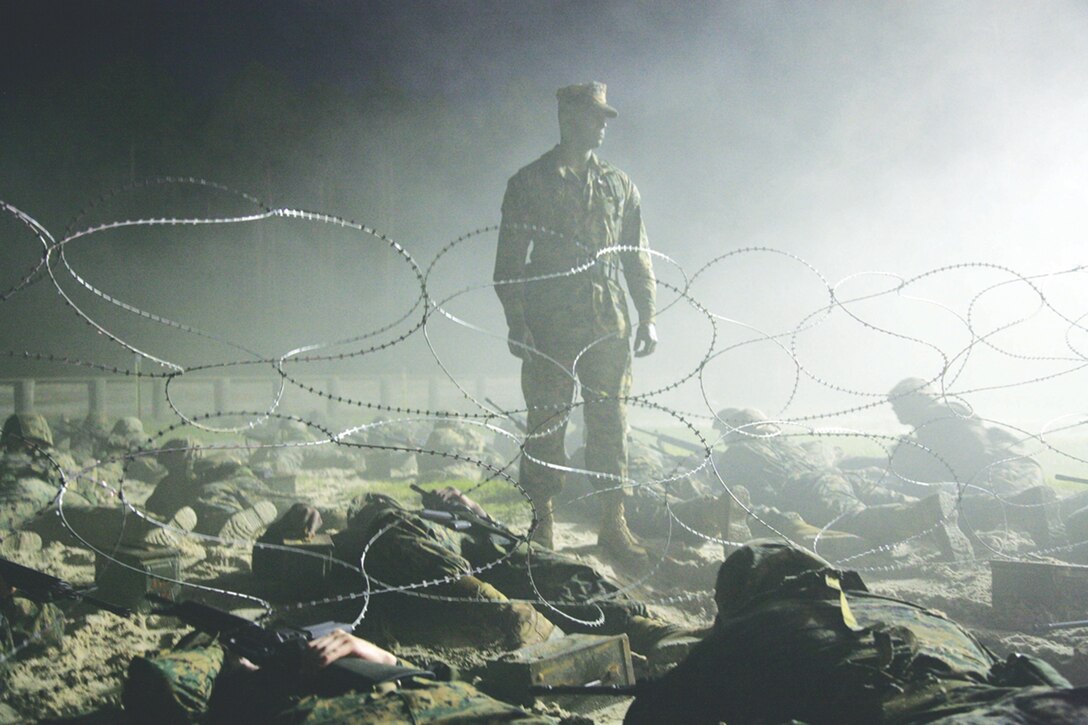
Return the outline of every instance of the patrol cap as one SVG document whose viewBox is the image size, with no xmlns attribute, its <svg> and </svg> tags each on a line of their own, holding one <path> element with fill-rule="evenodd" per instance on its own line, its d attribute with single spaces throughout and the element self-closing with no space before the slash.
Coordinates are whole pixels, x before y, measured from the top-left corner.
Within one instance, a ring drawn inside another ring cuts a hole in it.
<svg viewBox="0 0 1088 725">
<path fill-rule="evenodd" d="M 3 426 L 0 442 L 5 446 L 26 441 L 43 445 L 51 446 L 53 442 L 52 432 L 44 416 L 36 413 L 18 413 L 8 417 Z"/>
<path fill-rule="evenodd" d="M 566 105 L 577 106 L 587 106 L 604 112 L 607 117 L 614 118 L 618 116 L 617 110 L 607 104 L 606 95 L 607 84 L 594 81 L 566 86 L 559 89 L 556 95 L 561 108 Z"/>
</svg>

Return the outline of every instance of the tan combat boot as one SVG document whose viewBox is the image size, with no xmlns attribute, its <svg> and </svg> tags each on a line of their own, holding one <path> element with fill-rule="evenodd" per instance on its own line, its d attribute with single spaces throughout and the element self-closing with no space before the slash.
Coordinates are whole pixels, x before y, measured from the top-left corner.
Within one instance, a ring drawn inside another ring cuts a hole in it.
<svg viewBox="0 0 1088 725">
<path fill-rule="evenodd" d="M 783 536 L 805 548 L 811 549 L 815 546 L 820 555 L 830 559 L 839 559 L 865 551 L 871 547 L 861 537 L 845 532 L 832 529 L 823 529 L 808 523 L 796 512 L 781 512 L 772 507 L 761 507 L 748 517 L 748 525 L 755 538 L 770 538 Z"/>
<path fill-rule="evenodd" d="M 915 531 L 930 530 L 932 538 L 943 558 L 949 561 L 970 561 L 974 558 L 972 546 L 968 537 L 959 528 L 955 497 L 945 492 L 939 492 L 922 499 L 913 505 L 913 518 L 916 526 Z"/>
<path fill-rule="evenodd" d="M 467 645 L 480 646 L 485 642 L 496 643 L 509 651 L 548 640 L 556 627 L 529 603 L 511 601 L 493 586 L 473 576 L 465 576 L 450 585 L 446 594 L 468 600 L 459 604 L 458 628 L 464 633 Z M 444 629 L 451 630 L 450 621 L 440 623 Z"/>
<path fill-rule="evenodd" d="M 637 615 L 631 617 L 625 630 L 632 650 L 650 659 L 651 667 L 660 668 L 677 662 L 685 657 L 691 649 L 709 633 L 710 627 L 699 630 L 683 628 L 654 618 Z"/>
<path fill-rule="evenodd" d="M 276 505 L 269 501 L 260 501 L 255 505 L 234 514 L 226 521 L 219 532 L 219 536 L 227 541 L 248 540 L 256 540 L 276 518 Z"/>
<path fill-rule="evenodd" d="M 624 495 L 622 490 L 606 491 L 600 495 L 602 503 L 602 518 L 598 534 L 598 545 L 621 562 L 632 564 L 644 563 L 649 559 L 646 549 L 639 545 L 626 523 L 624 509 Z"/>
<path fill-rule="evenodd" d="M 177 511 L 164 527 L 155 525 L 143 538 L 144 543 L 159 546 L 177 546 L 179 542 L 178 531 L 190 532 L 195 528 L 197 521 L 197 515 L 192 507 L 186 506 Z"/>
<path fill-rule="evenodd" d="M 531 541 L 539 545 L 549 549 L 554 549 L 554 512 L 552 498 L 534 501 L 538 521 L 537 526 L 532 535 Z"/>
</svg>

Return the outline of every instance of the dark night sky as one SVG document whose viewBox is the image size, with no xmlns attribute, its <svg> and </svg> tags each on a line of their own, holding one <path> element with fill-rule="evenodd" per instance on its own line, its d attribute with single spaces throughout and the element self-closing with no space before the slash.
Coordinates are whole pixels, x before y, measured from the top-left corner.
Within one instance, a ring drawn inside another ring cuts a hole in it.
<svg viewBox="0 0 1088 725">
<path fill-rule="evenodd" d="M 319 80 L 346 88 L 359 88 L 384 77 L 427 97 L 451 94 L 486 95 L 509 79 L 527 75 L 546 77 L 562 75 L 563 69 L 589 66 L 605 44 L 638 73 L 638 56 L 654 53 L 655 36 L 672 43 L 675 27 L 694 29 L 713 6 L 689 2 L 679 17 L 668 7 L 645 3 L 567 1 L 563 2 L 404 2 L 302 2 L 283 0 L 264 2 L 176 2 L 152 1 L 29 2 L 3 1 L 6 29 L 2 77 L 4 92 L 32 92 L 37 85 L 60 74 L 78 77 L 111 62 L 134 58 L 172 74 L 196 92 L 215 91 L 234 68 L 254 61 L 283 72 L 305 85 Z"/>
</svg>

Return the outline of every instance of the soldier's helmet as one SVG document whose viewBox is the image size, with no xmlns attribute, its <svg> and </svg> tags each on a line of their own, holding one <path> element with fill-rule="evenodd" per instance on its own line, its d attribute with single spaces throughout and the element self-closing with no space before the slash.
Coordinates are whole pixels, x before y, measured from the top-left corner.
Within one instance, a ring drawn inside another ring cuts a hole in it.
<svg viewBox="0 0 1088 725">
<path fill-rule="evenodd" d="M 774 426 L 766 422 L 767 418 L 762 412 L 754 408 L 726 408 L 719 411 L 716 416 L 715 428 L 729 435 L 737 436 L 750 435 L 748 436 L 774 434 Z"/>
<path fill-rule="evenodd" d="M 720 567 L 716 580 L 715 599 L 720 617 L 727 617 L 737 612 L 754 599 L 777 588 L 786 578 L 796 576 L 807 571 L 831 568 L 829 563 L 812 552 L 778 541 L 765 540 L 750 543 L 732 553 Z"/>
<path fill-rule="evenodd" d="M 43 446 L 50 447 L 54 444 L 51 430 L 44 416 L 34 413 L 20 413 L 9 416 L 5 422 L 0 437 L 0 444 L 5 448 L 17 448 L 31 446 Z"/>
<path fill-rule="evenodd" d="M 928 413 L 935 401 L 935 397 L 926 381 L 921 378 L 911 377 L 903 380 L 896 384 L 889 393 L 888 398 L 894 411 L 901 422 L 913 425 L 921 425 L 930 417 Z"/>
<path fill-rule="evenodd" d="M 303 442 L 307 442 L 315 440 L 307 425 L 301 421 L 289 418 L 285 418 L 280 422 L 278 434 L 279 442 L 284 443 Z"/>
<path fill-rule="evenodd" d="M 108 447 L 115 449 L 126 449 L 138 446 L 147 440 L 142 422 L 138 417 L 130 416 L 119 419 L 114 425 L 107 440 Z"/>
<path fill-rule="evenodd" d="M 156 459 L 172 473 L 190 472 L 195 464 L 203 455 L 196 439 L 188 437 L 170 439 L 160 448 Z"/>
</svg>

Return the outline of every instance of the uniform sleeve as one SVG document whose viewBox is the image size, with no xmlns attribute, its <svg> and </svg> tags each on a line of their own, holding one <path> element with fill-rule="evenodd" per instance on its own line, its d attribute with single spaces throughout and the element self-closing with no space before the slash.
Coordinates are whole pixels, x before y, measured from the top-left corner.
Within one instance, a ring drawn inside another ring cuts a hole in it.
<svg viewBox="0 0 1088 725">
<path fill-rule="evenodd" d="M 525 212 L 525 195 L 516 176 L 509 181 L 502 205 L 502 218 L 499 229 L 498 242 L 493 278 L 495 291 L 503 307 L 508 327 L 513 330 L 524 328 L 524 291 L 522 282 L 509 280 L 521 280 L 525 275 L 525 262 L 530 240 L 528 229 L 524 226 Z"/>
<path fill-rule="evenodd" d="M 640 323 L 649 323 L 654 321 L 656 305 L 656 282 L 650 254 L 645 251 L 630 251 L 622 254 L 622 266 L 628 289 L 638 314 Z M 632 182 L 625 202 L 620 243 L 625 246 L 645 250 L 649 248 L 647 237 L 641 214 L 640 194 Z"/>
</svg>

